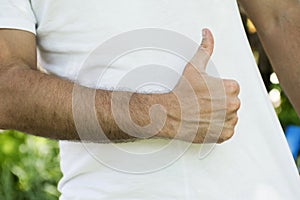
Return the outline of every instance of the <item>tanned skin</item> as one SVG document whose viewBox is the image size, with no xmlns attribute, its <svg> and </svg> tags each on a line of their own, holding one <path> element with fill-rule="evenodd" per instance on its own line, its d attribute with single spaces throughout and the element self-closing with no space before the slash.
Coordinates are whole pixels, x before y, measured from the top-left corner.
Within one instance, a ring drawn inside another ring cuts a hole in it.
<svg viewBox="0 0 300 200">
<path fill-rule="evenodd" d="M 54 139 L 65 140 L 73 140 L 77 141 L 82 139 L 94 142 L 99 142 L 90 136 L 79 136 L 76 129 L 72 112 L 72 94 L 74 83 L 52 75 L 44 74 L 37 70 L 36 49 L 36 38 L 34 34 L 24 31 L 8 29 L 0 29 L 0 91 L 1 95 L 0 106 L 0 128 L 5 129 L 13 129 L 40 136 Z M 184 71 L 183 77 L 191 84 L 197 97 L 198 103 L 202 109 L 200 116 L 195 119 L 182 119 L 180 113 L 180 105 L 173 92 L 165 94 L 142 94 L 134 93 L 131 98 L 130 103 L 130 116 L 123 115 L 125 108 L 120 107 L 119 117 L 124 119 L 130 117 L 132 118 L 133 122 L 143 127 L 150 123 L 149 110 L 152 105 L 157 104 L 162 105 L 166 112 L 166 120 L 163 127 L 154 135 L 166 138 L 174 138 L 181 123 L 185 123 L 187 128 L 185 135 L 181 135 L 178 139 L 185 140 L 191 140 L 195 143 L 202 143 L 209 126 L 215 127 L 220 126 L 221 134 L 217 142 L 222 142 L 228 139 L 233 135 L 235 126 L 237 122 L 237 111 L 240 105 L 238 97 L 239 89 L 237 82 L 230 80 L 224 80 L 208 76 L 205 71 L 206 64 L 213 51 L 213 47 L 214 43 L 212 33 L 206 29 L 203 32 L 203 40 L 201 45 L 192 61 L 188 63 Z M 112 115 L 111 103 L 112 91 L 104 90 L 97 90 L 95 102 L 96 112 L 99 122 L 108 139 L 112 141 L 116 141 L 133 138 L 118 127 Z M 222 83 L 226 94 L 223 100 L 227 103 L 217 109 L 225 112 L 225 119 L 220 123 L 218 119 L 218 113 L 212 121 L 210 117 L 215 111 L 211 109 L 211 103 L 218 103 L 219 99 L 215 100 L 210 98 L 207 82 L 211 83 L 213 86 Z M 184 88 L 184 81 L 180 80 L 175 89 L 188 97 L 190 96 Z M 90 94 L 91 89 L 82 87 L 81 94 Z M 195 132 L 189 131 L 189 128 L 195 126 L 198 128 Z M 189 111 L 194 112 L 195 108 L 190 104 Z M 128 92 L 118 92 L 122 95 L 127 96 Z M 83 118 L 83 122 L 89 122 L 89 119 Z M 121 97 L 117 105 L 122 105 Z M 130 124 L 125 124 L 125 126 L 130 126 Z"/>
<path fill-rule="evenodd" d="M 299 90 L 300 86 L 300 0 L 239 0 L 239 2 L 255 25 L 259 36 L 266 51 L 270 59 L 272 65 L 279 79 L 281 85 L 293 105 L 299 116 L 300 116 L 300 94 Z"/>
<path fill-rule="evenodd" d="M 71 140 L 80 140 L 75 127 L 72 112 L 72 97 L 73 83 L 51 75 L 43 74 L 36 70 L 36 44 L 34 35 L 24 31 L 1 29 L 0 34 L 0 89 L 1 93 L 0 110 L 0 128 L 5 129 L 14 129 L 49 138 Z M 287 0 L 283 1 L 277 0 L 239 0 L 241 4 L 256 26 L 260 37 L 274 68 L 285 91 L 298 113 L 300 113 L 300 105 L 298 89 L 300 85 L 299 54 L 300 39 L 299 34 L 300 15 L 299 0 Z M 130 106 L 131 116 L 134 122 L 141 125 L 149 123 L 148 109 L 154 104 L 163 105 L 170 114 L 163 128 L 156 136 L 171 138 L 175 136 L 179 123 L 184 120 L 180 118 L 177 101 L 173 93 L 162 95 L 153 95 L 133 94 Z M 97 116 L 104 131 L 108 138 L 114 140 L 126 139 L 131 137 L 118 128 L 112 116 L 111 109 L 111 97 L 112 91 L 97 90 L 96 97 Z M 226 119 L 220 141 L 224 141 L 232 136 L 237 119 L 236 112 L 239 107 L 237 83 L 231 80 L 223 80 L 225 85 L 227 106 L 223 108 L 226 112 Z M 194 87 L 199 90 L 199 102 L 204 106 L 210 104 L 212 100 L 200 101 L 205 91 L 203 76 L 207 78 L 203 73 L 196 70 L 188 63 L 183 76 L 190 80 L 198 80 Z M 207 128 L 211 122 L 207 122 L 212 111 L 208 109 L 203 112 L 207 114 L 207 118 L 198 120 L 199 129 L 193 142 L 202 143 Z M 213 42 L 210 32 L 198 50 L 212 54 Z M 88 87 L 82 89 L 88 91 Z M 93 141 L 93 137 L 88 139 Z"/>
</svg>

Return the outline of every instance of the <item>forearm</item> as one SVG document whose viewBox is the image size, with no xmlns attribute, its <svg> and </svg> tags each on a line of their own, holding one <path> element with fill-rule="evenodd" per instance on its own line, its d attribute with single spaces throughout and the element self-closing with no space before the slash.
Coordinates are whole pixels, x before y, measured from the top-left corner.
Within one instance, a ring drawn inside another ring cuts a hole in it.
<svg viewBox="0 0 300 200">
<path fill-rule="evenodd" d="M 247 13 L 256 26 L 259 36 L 266 51 L 269 57 L 273 67 L 278 76 L 281 85 L 300 117 L 300 95 L 299 91 L 300 85 L 300 54 L 299 56 L 300 48 L 300 2 L 293 0 L 280 1 L 272 0 L 267 0 L 268 4 L 265 4 L 260 1 L 252 1 L 240 0 Z M 254 6 L 266 7 L 263 9 L 254 10 Z M 272 2 L 273 6 L 270 6 Z"/>
<path fill-rule="evenodd" d="M 94 138 L 88 138 L 93 134 L 85 135 L 81 132 L 79 136 L 75 126 L 72 109 L 72 93 L 74 84 L 70 81 L 64 80 L 54 76 L 47 75 L 16 63 L 16 66 L 9 67 L 9 70 L 3 70 L 0 76 L 1 105 L 0 106 L 0 124 L 2 129 L 14 129 L 36 135 L 55 139 L 68 140 L 78 140 L 82 139 L 94 142 L 98 137 Z M 97 118 L 106 136 L 111 140 L 120 140 L 133 138 L 120 130 L 113 119 L 111 108 L 111 91 L 101 90 L 96 90 L 96 101 L 95 99 Z M 145 104 L 148 103 L 143 99 L 147 95 L 139 95 L 135 97 Z M 90 93 L 91 89 L 83 87 L 79 90 L 83 93 Z M 147 113 L 145 106 L 139 107 L 138 112 L 142 112 Z M 83 113 L 85 113 L 84 107 L 76 109 Z M 86 121 L 92 120 L 84 118 L 85 114 L 81 120 Z M 136 110 L 135 105 L 132 105 L 132 110 Z"/>
<path fill-rule="evenodd" d="M 233 135 L 235 126 L 237 122 L 237 111 L 240 105 L 238 97 L 239 87 L 234 80 L 225 80 L 209 76 L 204 72 L 209 58 L 207 55 L 211 55 L 213 50 L 213 36 L 209 30 L 203 31 L 203 39 L 200 46 L 192 60 L 186 66 L 182 76 L 173 91 L 163 94 L 144 94 L 121 91 L 96 90 L 77 85 L 71 82 L 52 75 L 49 75 L 36 71 L 36 52 L 35 37 L 32 33 L 13 30 L 0 30 L 0 90 L 1 94 L 0 109 L 0 129 L 14 129 L 40 136 L 56 139 L 67 140 L 81 140 L 93 142 L 116 142 L 134 138 L 149 138 L 157 136 L 172 139 L 174 138 L 195 143 L 212 142 L 222 142 L 229 139 Z M 212 96 L 208 88 L 219 86 L 221 91 L 215 91 L 217 96 Z M 218 127 L 207 139 L 206 135 L 210 127 Z M 219 105 L 216 109 L 212 109 L 211 104 Z"/>
</svg>

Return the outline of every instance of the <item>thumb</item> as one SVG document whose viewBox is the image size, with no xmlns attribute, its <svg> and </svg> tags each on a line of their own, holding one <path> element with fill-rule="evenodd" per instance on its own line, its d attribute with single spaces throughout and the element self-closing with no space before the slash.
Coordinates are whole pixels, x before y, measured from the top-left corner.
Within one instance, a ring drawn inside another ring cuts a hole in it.
<svg viewBox="0 0 300 200">
<path fill-rule="evenodd" d="M 214 46 L 214 39 L 212 34 L 210 30 L 208 29 L 203 29 L 202 32 L 202 41 L 200 46 L 190 62 L 192 65 L 201 71 L 205 71 L 207 64 L 213 52 Z"/>
</svg>

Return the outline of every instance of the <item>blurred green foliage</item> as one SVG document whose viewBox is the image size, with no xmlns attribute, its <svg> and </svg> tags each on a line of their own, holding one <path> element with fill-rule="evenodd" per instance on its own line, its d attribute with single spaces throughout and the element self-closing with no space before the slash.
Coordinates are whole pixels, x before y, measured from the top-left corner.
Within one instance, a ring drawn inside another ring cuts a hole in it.
<svg viewBox="0 0 300 200">
<path fill-rule="evenodd" d="M 300 120 L 296 112 L 292 106 L 288 99 L 283 92 L 279 89 L 281 92 L 281 103 L 279 107 L 275 109 L 276 111 L 282 126 L 284 129 L 289 125 L 296 125 L 300 126 Z M 279 87 L 278 85 L 277 87 Z"/>
<path fill-rule="evenodd" d="M 59 151 L 57 142 L 55 141 L 33 136 L 28 135 L 15 131 L 5 131 L 0 134 L 0 200 L 43 200 L 45 199 L 50 200 L 58 199 L 59 193 L 57 190 L 57 183 L 61 176 L 58 153 Z"/>
</svg>

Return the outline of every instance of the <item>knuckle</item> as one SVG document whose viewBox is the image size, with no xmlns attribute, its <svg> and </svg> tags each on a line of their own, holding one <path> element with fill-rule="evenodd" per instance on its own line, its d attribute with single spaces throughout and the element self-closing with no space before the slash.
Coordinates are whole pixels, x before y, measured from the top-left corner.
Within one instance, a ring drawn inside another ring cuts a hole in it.
<svg viewBox="0 0 300 200">
<path fill-rule="evenodd" d="M 232 120 L 232 125 L 235 126 L 237 125 L 238 121 L 238 117 L 236 115 Z"/>
<path fill-rule="evenodd" d="M 209 48 L 209 44 L 207 40 L 202 40 L 202 42 L 201 42 L 199 50 L 204 49 L 205 49 Z"/>
<path fill-rule="evenodd" d="M 198 52 L 202 53 L 201 54 L 201 56 L 205 57 L 206 59 L 210 57 L 209 56 L 212 54 L 213 48 L 213 44 L 212 44 L 208 41 L 202 41 L 202 42 L 199 49 L 198 48 Z"/>
<path fill-rule="evenodd" d="M 241 103 L 239 98 L 236 98 L 229 100 L 228 106 L 228 110 L 229 112 L 232 111 L 237 111 L 240 107 Z"/>
<path fill-rule="evenodd" d="M 236 125 L 237 125 L 239 120 L 237 116 L 237 114 L 234 114 L 231 118 L 230 116 L 230 120 L 229 118 L 226 123 L 226 127 L 230 128 L 230 130 L 231 128 L 233 132 Z"/>
<path fill-rule="evenodd" d="M 237 98 L 234 100 L 233 107 L 236 111 L 237 110 L 240 108 L 241 103 L 239 98 Z"/>
<path fill-rule="evenodd" d="M 222 143 L 230 139 L 231 139 L 234 134 L 234 129 L 233 128 L 231 129 L 226 129 L 226 131 L 223 131 L 221 136 L 218 142 Z"/>
<path fill-rule="evenodd" d="M 234 91 L 238 93 L 239 93 L 240 87 L 237 81 L 233 80 L 232 79 L 231 87 L 233 90 Z"/>
<path fill-rule="evenodd" d="M 237 81 L 233 80 L 229 80 L 228 82 L 227 80 L 227 87 L 229 92 L 231 93 L 238 94 L 240 90 L 240 87 Z"/>
</svg>

